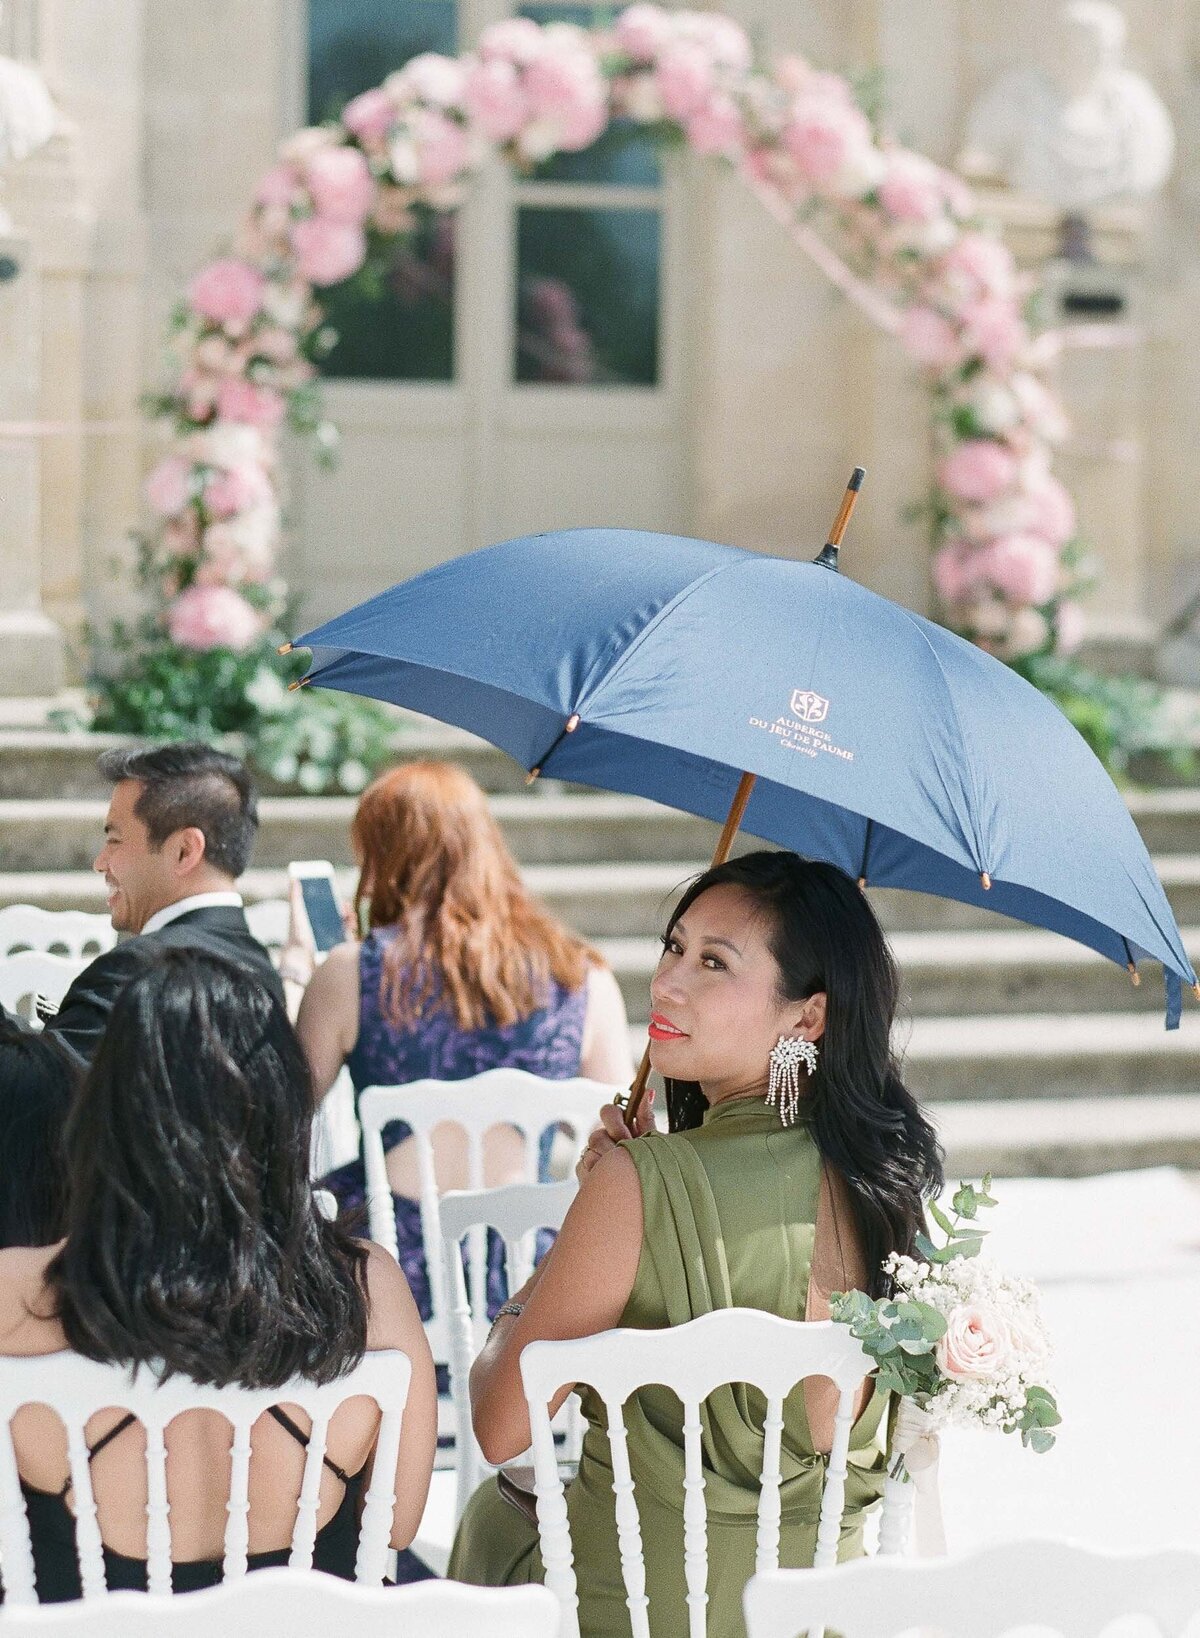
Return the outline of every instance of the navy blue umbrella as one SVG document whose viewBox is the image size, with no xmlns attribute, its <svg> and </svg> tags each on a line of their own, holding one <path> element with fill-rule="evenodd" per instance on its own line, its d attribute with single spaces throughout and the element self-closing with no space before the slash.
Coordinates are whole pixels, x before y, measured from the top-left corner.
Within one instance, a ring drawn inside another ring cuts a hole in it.
<svg viewBox="0 0 1200 1638">
<path fill-rule="evenodd" d="M 691 539 L 627 530 L 579 529 L 520 538 L 438 565 L 295 639 L 314 652 L 308 682 L 395 703 L 473 731 L 545 775 L 645 797 L 720 822 L 740 793 L 748 832 L 830 863 L 875 886 L 906 888 L 981 906 L 1070 937 L 1133 971 L 1143 957 L 1162 962 L 1167 983 L 1167 1028 L 1179 1024 L 1182 980 L 1197 983 L 1168 902 L 1125 803 L 1085 741 L 1051 702 L 1002 663 L 938 625 L 831 571 L 829 547 L 816 562 L 796 562 Z"/>
</svg>

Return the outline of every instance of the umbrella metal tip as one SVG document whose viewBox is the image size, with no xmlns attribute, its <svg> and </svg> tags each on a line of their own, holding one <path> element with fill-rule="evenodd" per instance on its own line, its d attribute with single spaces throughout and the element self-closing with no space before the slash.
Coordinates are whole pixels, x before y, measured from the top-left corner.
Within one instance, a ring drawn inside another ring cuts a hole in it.
<svg viewBox="0 0 1200 1638">
<path fill-rule="evenodd" d="M 536 781 L 539 776 L 541 771 L 540 767 L 535 767 L 527 773 L 525 781 L 526 786 L 530 786 Z"/>
<path fill-rule="evenodd" d="M 992 887 L 992 880 L 989 873 L 985 871 L 981 873 L 981 885 L 985 891 L 990 891 Z"/>
<path fill-rule="evenodd" d="M 1198 983 L 1193 986 L 1193 992 L 1197 999 L 1200 1000 L 1200 983 Z"/>
<path fill-rule="evenodd" d="M 1140 987 L 1141 983 L 1141 977 L 1137 970 L 1136 965 L 1131 961 L 1126 965 L 1130 974 L 1133 987 Z"/>
<path fill-rule="evenodd" d="M 287 686 L 289 691 L 295 691 L 306 685 L 311 680 L 309 676 L 289 682 Z"/>
<path fill-rule="evenodd" d="M 289 641 L 278 646 L 277 651 L 278 655 L 287 655 L 293 651 L 293 644 Z"/>
<path fill-rule="evenodd" d="M 856 466 L 853 470 L 848 486 L 849 489 L 856 492 L 860 490 L 866 475 L 866 469 L 860 466 Z"/>
</svg>

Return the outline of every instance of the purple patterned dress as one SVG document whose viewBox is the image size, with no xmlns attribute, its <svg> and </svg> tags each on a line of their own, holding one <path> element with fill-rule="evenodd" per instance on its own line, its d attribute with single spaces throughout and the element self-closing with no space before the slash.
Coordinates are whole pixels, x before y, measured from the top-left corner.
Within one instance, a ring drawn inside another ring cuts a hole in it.
<svg viewBox="0 0 1200 1638">
<path fill-rule="evenodd" d="M 570 992 L 552 981 L 546 1004 L 512 1026 L 460 1030 L 451 1012 L 434 999 L 415 1028 L 400 1031 L 380 1013 L 380 985 L 383 957 L 394 932 L 376 928 L 360 947 L 360 1017 L 357 1041 L 346 1062 L 356 1094 L 373 1085 L 395 1085 L 427 1078 L 458 1081 L 496 1067 L 519 1068 L 549 1079 L 568 1079 L 579 1073 L 587 995 L 586 985 Z M 418 1203 L 393 1195 L 399 1258 L 423 1319 L 431 1315 L 429 1284 Z M 361 1158 L 335 1170 L 322 1182 L 336 1194 L 343 1211 L 365 1206 L 365 1171 Z M 502 1243 L 491 1235 L 489 1262 L 489 1309 L 493 1312 L 505 1298 Z M 396 1146 L 412 1129 L 399 1120 L 383 1128 L 384 1150 Z M 543 1161 L 553 1133 L 543 1137 Z"/>
</svg>

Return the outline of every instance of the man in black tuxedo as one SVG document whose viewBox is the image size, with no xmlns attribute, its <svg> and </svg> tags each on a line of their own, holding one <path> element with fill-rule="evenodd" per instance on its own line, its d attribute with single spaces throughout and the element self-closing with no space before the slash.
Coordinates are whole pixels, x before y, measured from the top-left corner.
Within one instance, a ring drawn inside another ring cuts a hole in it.
<svg viewBox="0 0 1200 1638">
<path fill-rule="evenodd" d="M 266 952 L 249 931 L 236 882 L 248 863 L 258 823 L 255 794 L 247 770 L 239 760 L 199 743 L 181 743 L 145 750 L 115 750 L 102 754 L 98 767 L 115 784 L 105 823 L 105 841 L 93 865 L 105 877 L 111 921 L 116 931 L 134 935 L 95 959 L 71 984 L 56 1014 L 47 1020 L 46 1029 L 78 1062 L 90 1063 L 120 992 L 163 947 L 200 947 L 236 960 L 283 1001 L 282 986 Z"/>
</svg>

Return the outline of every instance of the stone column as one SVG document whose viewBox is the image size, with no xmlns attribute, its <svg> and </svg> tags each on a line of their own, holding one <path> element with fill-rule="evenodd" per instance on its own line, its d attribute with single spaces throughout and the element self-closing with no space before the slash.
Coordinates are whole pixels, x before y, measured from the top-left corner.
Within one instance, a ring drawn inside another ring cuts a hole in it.
<svg viewBox="0 0 1200 1638">
<path fill-rule="evenodd" d="M 42 607 L 42 563 L 40 442 L 35 434 L 0 435 L 0 696 L 52 696 L 62 684 L 63 646 L 61 630 Z M 38 418 L 41 374 L 39 278 L 30 239 L 14 234 L 0 235 L 0 422 L 32 423 Z"/>
</svg>

